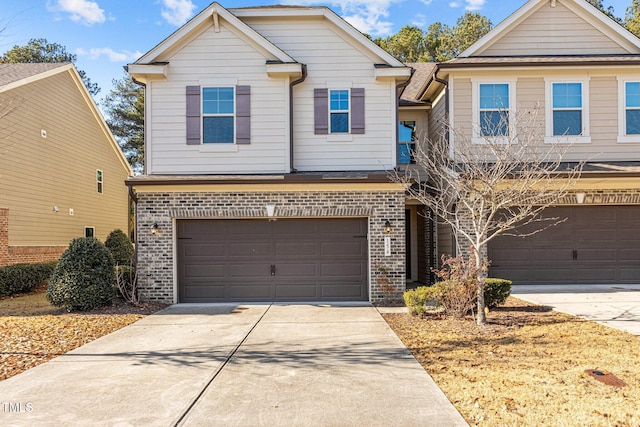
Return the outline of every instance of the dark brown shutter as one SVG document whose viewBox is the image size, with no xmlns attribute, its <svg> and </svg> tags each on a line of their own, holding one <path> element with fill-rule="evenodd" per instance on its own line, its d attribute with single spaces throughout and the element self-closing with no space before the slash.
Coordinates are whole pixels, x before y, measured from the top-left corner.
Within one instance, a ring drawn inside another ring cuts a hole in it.
<svg viewBox="0 0 640 427">
<path fill-rule="evenodd" d="M 186 143 L 189 145 L 198 145 L 201 143 L 200 126 L 201 119 L 200 108 L 200 86 L 186 86 Z"/>
<path fill-rule="evenodd" d="M 250 86 L 238 85 L 236 88 L 236 144 L 250 144 L 250 129 L 251 125 L 250 120 Z"/>
<path fill-rule="evenodd" d="M 314 91 L 314 133 L 317 135 L 325 135 L 329 133 L 328 128 L 328 89 L 324 88 L 316 88 Z"/>
<path fill-rule="evenodd" d="M 365 107 L 364 88 L 351 88 L 351 134 L 365 134 Z"/>
</svg>

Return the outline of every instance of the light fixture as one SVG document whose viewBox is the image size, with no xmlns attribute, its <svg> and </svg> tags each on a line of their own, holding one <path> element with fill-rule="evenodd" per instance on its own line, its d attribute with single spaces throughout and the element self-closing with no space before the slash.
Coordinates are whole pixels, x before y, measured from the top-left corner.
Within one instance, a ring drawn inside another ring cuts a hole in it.
<svg viewBox="0 0 640 427">
<path fill-rule="evenodd" d="M 576 196 L 576 200 L 578 204 L 583 204 L 585 199 L 585 193 L 576 193 L 575 196 Z"/>
<path fill-rule="evenodd" d="M 392 230 L 392 228 L 391 224 L 389 220 L 386 220 L 384 226 L 384 231 L 386 234 L 390 234 Z"/>
<path fill-rule="evenodd" d="M 151 226 L 151 234 L 156 235 L 158 230 L 158 225 L 159 224 L 155 223 Z"/>
<path fill-rule="evenodd" d="M 267 214 L 269 217 L 273 217 L 275 212 L 275 205 L 266 205 Z"/>
<path fill-rule="evenodd" d="M 59 212 L 59 209 L 57 205 L 54 205 L 53 208 L 53 212 Z"/>
</svg>

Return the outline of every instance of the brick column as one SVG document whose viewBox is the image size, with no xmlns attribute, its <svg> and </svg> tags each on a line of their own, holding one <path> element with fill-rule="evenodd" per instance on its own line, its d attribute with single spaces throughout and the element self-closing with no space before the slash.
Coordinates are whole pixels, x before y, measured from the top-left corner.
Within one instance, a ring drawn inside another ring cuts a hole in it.
<svg viewBox="0 0 640 427">
<path fill-rule="evenodd" d="M 0 266 L 6 266 L 8 263 L 9 254 L 8 253 L 8 236 L 9 214 L 9 208 L 0 208 Z"/>
</svg>

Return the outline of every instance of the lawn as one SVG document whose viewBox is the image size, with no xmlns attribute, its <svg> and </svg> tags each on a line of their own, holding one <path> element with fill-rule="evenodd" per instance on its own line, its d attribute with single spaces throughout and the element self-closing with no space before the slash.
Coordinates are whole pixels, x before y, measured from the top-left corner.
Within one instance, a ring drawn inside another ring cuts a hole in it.
<svg viewBox="0 0 640 427">
<path fill-rule="evenodd" d="M 640 426 L 640 337 L 509 297 L 505 305 L 489 313 L 487 326 L 477 326 L 470 318 L 459 320 L 445 318 L 440 314 L 428 314 L 423 318 L 402 314 L 385 314 L 384 318 L 471 426 Z M 584 371 L 593 369 L 614 375 L 627 384 L 623 387 L 611 386 L 597 380 Z"/>
<path fill-rule="evenodd" d="M 134 307 L 119 300 L 112 306 L 81 313 L 68 313 L 63 309 L 52 307 L 45 298 L 46 287 L 40 287 L 30 294 L 0 300 L 0 380 L 10 377 L 132 323 L 164 307 L 164 304 L 146 304 L 141 307 Z"/>
</svg>

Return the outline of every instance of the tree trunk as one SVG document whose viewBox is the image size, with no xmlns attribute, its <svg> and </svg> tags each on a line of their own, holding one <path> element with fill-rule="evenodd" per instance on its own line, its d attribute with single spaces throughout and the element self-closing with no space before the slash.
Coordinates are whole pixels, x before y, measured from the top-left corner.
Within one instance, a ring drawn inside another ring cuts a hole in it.
<svg viewBox="0 0 640 427">
<path fill-rule="evenodd" d="M 480 249 L 474 248 L 474 252 L 477 271 L 477 324 L 482 325 L 486 324 L 485 302 L 484 293 L 485 277 L 486 279 L 487 274 L 482 267 L 483 261 Z"/>
</svg>

